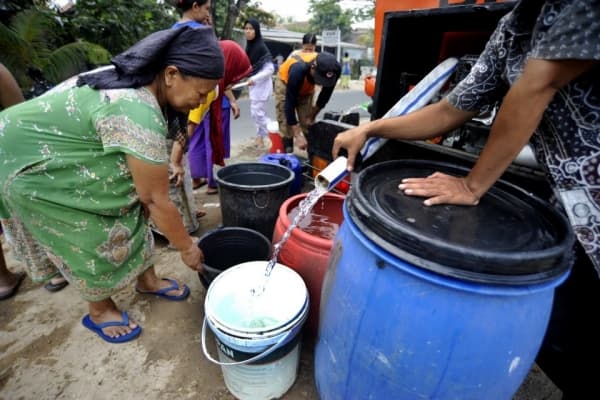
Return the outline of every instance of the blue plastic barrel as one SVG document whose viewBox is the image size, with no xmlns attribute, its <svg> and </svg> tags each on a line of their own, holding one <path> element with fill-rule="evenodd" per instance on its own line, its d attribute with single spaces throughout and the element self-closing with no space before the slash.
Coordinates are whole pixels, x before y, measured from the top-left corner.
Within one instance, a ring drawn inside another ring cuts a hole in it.
<svg viewBox="0 0 600 400">
<path fill-rule="evenodd" d="M 403 177 L 427 176 L 435 171 L 464 176 L 467 170 L 444 164 L 411 160 L 386 162 L 369 167 L 360 173 L 344 204 L 344 220 L 336 237 L 322 291 L 319 335 L 315 355 L 315 379 L 321 400 L 341 399 L 462 399 L 511 399 L 529 372 L 542 342 L 549 319 L 555 288 L 567 278 L 570 269 L 573 235 L 564 216 L 544 202 L 511 185 L 501 182 L 494 186 L 476 207 L 446 206 L 424 207 L 423 199 L 406 196 L 396 188 Z"/>
<path fill-rule="evenodd" d="M 294 174 L 294 179 L 291 184 L 290 189 L 290 196 L 298 194 L 301 192 L 303 180 L 302 171 L 302 165 L 299 159 L 295 155 L 286 153 L 273 153 L 271 154 L 267 154 L 261 157 L 259 161 L 264 162 L 278 164 L 286 167 L 290 169 Z"/>
</svg>

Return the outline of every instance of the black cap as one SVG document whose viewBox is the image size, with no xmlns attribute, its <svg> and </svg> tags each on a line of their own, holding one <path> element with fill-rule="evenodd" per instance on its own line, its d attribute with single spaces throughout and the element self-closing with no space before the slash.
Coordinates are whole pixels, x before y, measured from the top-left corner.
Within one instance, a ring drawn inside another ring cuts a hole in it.
<svg viewBox="0 0 600 400">
<path fill-rule="evenodd" d="M 314 79 L 317 84 L 326 87 L 334 87 L 341 73 L 341 65 L 336 59 L 334 55 L 330 53 L 323 52 L 319 53 L 315 61 L 316 71 L 315 69 Z"/>
</svg>

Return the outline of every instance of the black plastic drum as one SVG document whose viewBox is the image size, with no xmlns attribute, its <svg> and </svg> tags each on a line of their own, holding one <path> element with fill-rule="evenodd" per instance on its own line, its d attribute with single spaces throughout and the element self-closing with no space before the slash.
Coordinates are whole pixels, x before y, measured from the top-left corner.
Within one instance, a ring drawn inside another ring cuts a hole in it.
<svg viewBox="0 0 600 400">
<path fill-rule="evenodd" d="M 384 250 L 416 266 L 447 276 L 479 282 L 503 284 L 528 284 L 545 282 L 553 279 L 571 266 L 572 248 L 574 236 L 566 218 L 561 212 L 546 202 L 507 182 L 499 181 L 484 195 L 477 206 L 455 206 L 451 205 L 423 206 L 423 198 L 404 195 L 398 188 L 401 179 L 409 177 L 425 177 L 437 171 L 461 177 L 468 173 L 467 169 L 449 164 L 418 160 L 386 161 L 370 166 L 357 175 L 347 201 L 348 210 L 353 220 L 365 235 Z"/>
</svg>

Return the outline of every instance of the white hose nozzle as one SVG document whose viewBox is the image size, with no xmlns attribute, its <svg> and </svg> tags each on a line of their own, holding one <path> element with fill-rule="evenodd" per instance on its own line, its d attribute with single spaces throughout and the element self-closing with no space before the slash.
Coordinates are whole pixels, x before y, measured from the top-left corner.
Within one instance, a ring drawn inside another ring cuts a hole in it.
<svg viewBox="0 0 600 400">
<path fill-rule="evenodd" d="M 347 157 L 340 156 L 319 173 L 315 178 L 315 187 L 320 189 L 324 191 L 329 191 L 334 188 L 336 184 L 340 182 L 345 176 L 347 173 Z"/>
</svg>

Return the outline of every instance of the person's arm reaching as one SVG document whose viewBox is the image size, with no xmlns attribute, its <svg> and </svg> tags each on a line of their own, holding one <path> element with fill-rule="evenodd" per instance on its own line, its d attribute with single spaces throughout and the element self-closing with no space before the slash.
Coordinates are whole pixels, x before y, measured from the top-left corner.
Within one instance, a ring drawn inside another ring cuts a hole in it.
<svg viewBox="0 0 600 400">
<path fill-rule="evenodd" d="M 175 186 L 181 186 L 183 183 L 183 179 L 185 171 L 183 165 L 184 146 L 178 141 L 174 141 L 170 157 L 171 167 L 172 172 L 170 176 L 169 175 L 169 180 L 175 180 Z"/>
<path fill-rule="evenodd" d="M 235 120 L 236 119 L 239 118 L 240 114 L 240 108 L 231 89 L 229 88 L 224 91 L 224 95 L 228 98 L 233 116 Z"/>
<path fill-rule="evenodd" d="M 255 74 L 250 77 L 249 77 L 247 81 L 249 86 L 253 86 L 256 82 L 259 82 L 266 79 L 271 79 L 272 76 L 274 72 L 274 67 L 272 63 L 268 62 Z"/>
<path fill-rule="evenodd" d="M 591 61 L 565 60 L 550 61 L 531 58 L 526 64 L 522 75 L 510 88 L 502 103 L 490 132 L 488 140 L 475 165 L 465 178 L 458 178 L 439 173 L 434 174 L 427 178 L 412 178 L 404 179 L 400 187 L 407 195 L 426 197 L 425 204 L 432 205 L 445 203 L 471 205 L 475 205 L 507 168 L 530 138 L 542 119 L 543 113 L 559 89 L 594 66 L 595 62 Z"/>
<path fill-rule="evenodd" d="M 334 91 L 334 87 L 322 87 L 320 91 L 314 106 L 312 108 L 310 117 L 310 121 L 307 121 L 307 125 L 311 125 L 315 121 L 316 117 L 321 110 L 326 106 L 330 99 Z"/>
<path fill-rule="evenodd" d="M 305 71 L 298 65 L 294 64 L 290 68 L 288 77 L 288 81 L 286 85 L 286 91 L 284 109 L 287 124 L 295 136 L 301 132 L 300 126 L 298 121 L 296 118 L 296 109 L 298 102 L 301 87 L 304 81 Z"/>
<path fill-rule="evenodd" d="M 357 154 L 362 148 L 366 140 L 371 137 L 377 137 L 400 140 L 400 139 L 415 140 L 431 138 L 456 128 L 476 115 L 476 112 L 464 111 L 455 108 L 444 99 L 407 115 L 386 119 L 379 119 L 363 124 L 337 135 L 335 139 L 331 155 L 335 159 L 342 148 L 348 151 L 348 170 L 352 171 Z"/>
<path fill-rule="evenodd" d="M 140 200 L 149 211 L 152 219 L 158 228 L 164 235 L 180 252 L 182 260 L 188 267 L 197 271 L 201 271 L 204 258 L 203 254 L 185 228 L 178 210 L 169 198 L 168 169 L 167 165 L 152 165 L 128 154 L 127 161 Z"/>
</svg>

